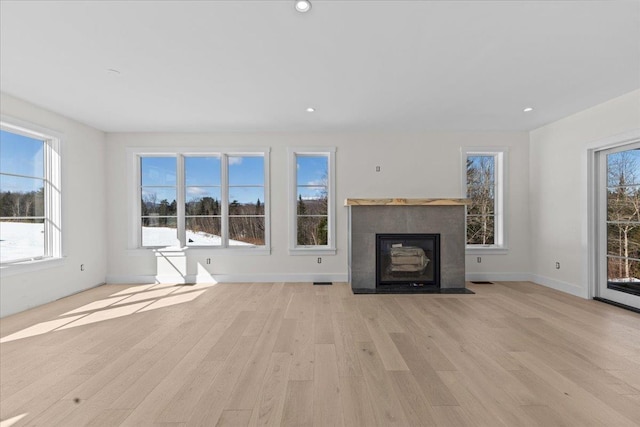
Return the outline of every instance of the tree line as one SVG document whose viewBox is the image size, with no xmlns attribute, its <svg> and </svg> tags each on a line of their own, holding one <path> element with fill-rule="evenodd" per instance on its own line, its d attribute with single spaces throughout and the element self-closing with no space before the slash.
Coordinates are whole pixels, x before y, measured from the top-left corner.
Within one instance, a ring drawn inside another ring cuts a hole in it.
<svg viewBox="0 0 640 427">
<path fill-rule="evenodd" d="M 320 197 L 308 200 L 304 200 L 300 194 L 297 204 L 297 244 L 302 246 L 307 245 L 328 245 L 328 199 L 325 191 Z"/>
<path fill-rule="evenodd" d="M 3 217 L 3 221 L 11 221 L 7 218 L 18 217 L 27 217 L 44 216 L 44 188 L 40 188 L 39 190 L 27 192 L 18 192 L 4 191 L 0 193 L 0 217 Z"/>
<path fill-rule="evenodd" d="M 264 203 L 258 198 L 256 202 L 244 203 L 234 200 L 229 203 L 229 239 L 259 245 L 265 245 Z M 221 236 L 221 200 L 210 197 L 202 197 L 193 199 L 185 204 L 185 226 L 188 231 L 204 233 L 217 236 Z M 142 197 L 142 226 L 175 226 L 175 219 L 177 215 L 177 202 L 165 199 L 158 201 L 155 193 Z"/>
</svg>

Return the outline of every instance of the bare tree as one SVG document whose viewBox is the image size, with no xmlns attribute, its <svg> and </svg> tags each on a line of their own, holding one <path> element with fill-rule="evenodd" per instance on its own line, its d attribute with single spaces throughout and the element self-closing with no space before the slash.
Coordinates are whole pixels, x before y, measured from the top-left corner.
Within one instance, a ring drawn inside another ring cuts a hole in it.
<svg viewBox="0 0 640 427">
<path fill-rule="evenodd" d="M 467 210 L 467 243 L 472 244 L 479 244 L 486 245 L 494 243 L 495 218 L 495 213 L 494 209 L 495 205 L 495 162 L 493 156 L 470 156 L 467 161 L 467 197 L 471 199 L 471 204 Z"/>
<path fill-rule="evenodd" d="M 608 268 L 609 278 L 622 278 L 629 279 L 640 274 L 633 266 L 630 258 L 640 258 L 640 241 L 639 237 L 640 211 L 640 166 L 634 155 L 627 151 L 609 154 L 607 168 L 608 178 L 607 205 L 607 253 L 616 257 L 609 257 Z"/>
</svg>

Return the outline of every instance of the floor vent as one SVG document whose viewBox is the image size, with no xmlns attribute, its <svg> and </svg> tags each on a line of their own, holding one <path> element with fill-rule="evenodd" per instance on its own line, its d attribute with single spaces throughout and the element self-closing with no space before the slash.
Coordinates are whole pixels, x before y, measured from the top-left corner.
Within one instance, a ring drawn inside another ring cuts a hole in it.
<svg viewBox="0 0 640 427">
<path fill-rule="evenodd" d="M 313 282 L 313 285 L 332 285 L 332 282 Z"/>
<path fill-rule="evenodd" d="M 476 284 L 494 284 L 493 282 L 487 281 L 471 281 L 471 283 Z"/>
</svg>

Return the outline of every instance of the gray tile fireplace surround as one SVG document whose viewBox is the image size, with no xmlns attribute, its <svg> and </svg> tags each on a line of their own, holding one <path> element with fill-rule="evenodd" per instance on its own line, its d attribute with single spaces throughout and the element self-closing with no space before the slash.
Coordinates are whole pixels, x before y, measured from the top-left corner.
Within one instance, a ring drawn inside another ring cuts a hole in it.
<svg viewBox="0 0 640 427">
<path fill-rule="evenodd" d="M 459 289 L 464 291 L 465 285 L 465 209 L 466 199 L 347 199 L 346 204 L 349 210 L 349 279 L 354 293 L 376 293 L 376 233 L 440 233 L 440 260 L 441 266 L 440 279 L 440 287 L 443 291 Z"/>
</svg>

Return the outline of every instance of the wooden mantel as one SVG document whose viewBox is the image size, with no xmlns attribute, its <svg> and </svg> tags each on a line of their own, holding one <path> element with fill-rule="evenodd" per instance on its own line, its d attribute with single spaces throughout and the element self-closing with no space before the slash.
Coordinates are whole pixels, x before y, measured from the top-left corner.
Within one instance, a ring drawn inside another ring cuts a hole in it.
<svg viewBox="0 0 640 427">
<path fill-rule="evenodd" d="M 471 203 L 470 199 L 460 198 L 347 198 L 345 201 L 345 206 L 461 206 L 468 205 Z"/>
</svg>

